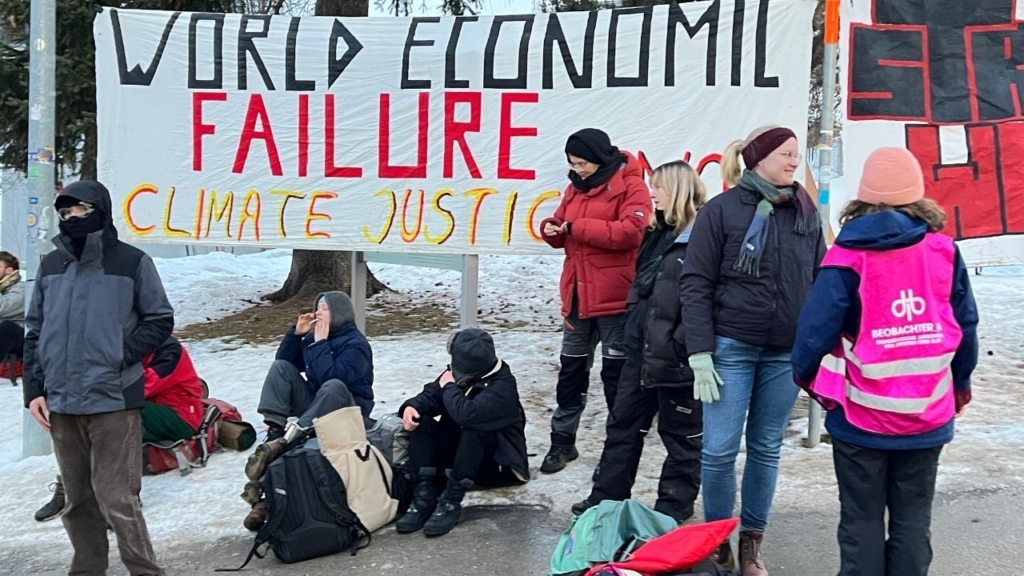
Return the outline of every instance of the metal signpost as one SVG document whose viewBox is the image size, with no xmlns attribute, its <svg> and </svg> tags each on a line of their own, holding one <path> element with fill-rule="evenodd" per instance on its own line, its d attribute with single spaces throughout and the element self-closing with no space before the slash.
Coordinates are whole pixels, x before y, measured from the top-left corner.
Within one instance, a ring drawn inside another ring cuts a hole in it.
<svg viewBox="0 0 1024 576">
<path fill-rule="evenodd" d="M 53 207 L 55 184 L 55 30 L 56 0 L 31 0 L 30 11 L 29 65 L 29 152 L 27 162 L 28 192 L 26 221 L 21 225 L 25 227 L 24 273 L 26 282 L 26 305 L 30 304 L 37 272 L 42 256 L 50 250 L 49 238 L 53 233 Z M 23 413 L 22 442 L 22 458 L 50 454 L 52 449 L 49 435 L 38 425 L 26 409 Z"/>
</svg>

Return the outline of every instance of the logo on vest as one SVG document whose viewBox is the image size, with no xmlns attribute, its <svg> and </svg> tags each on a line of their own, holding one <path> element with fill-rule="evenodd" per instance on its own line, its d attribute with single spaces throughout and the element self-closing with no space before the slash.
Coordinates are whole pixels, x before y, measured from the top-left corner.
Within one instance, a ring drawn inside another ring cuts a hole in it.
<svg viewBox="0 0 1024 576">
<path fill-rule="evenodd" d="M 896 318 L 905 318 L 908 322 L 913 320 L 916 316 L 923 315 L 926 309 L 926 304 L 923 298 L 915 296 L 913 290 L 900 290 L 900 297 L 894 300 L 891 305 L 891 311 Z"/>
</svg>

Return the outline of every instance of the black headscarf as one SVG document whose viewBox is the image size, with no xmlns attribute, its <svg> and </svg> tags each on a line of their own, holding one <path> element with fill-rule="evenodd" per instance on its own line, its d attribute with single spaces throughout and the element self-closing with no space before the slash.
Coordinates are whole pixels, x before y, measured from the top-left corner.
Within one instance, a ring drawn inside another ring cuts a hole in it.
<svg viewBox="0 0 1024 576">
<path fill-rule="evenodd" d="M 586 178 L 582 178 L 572 169 L 569 173 L 569 178 L 576 188 L 585 192 L 606 184 L 617 171 L 621 168 L 623 160 L 618 148 L 612 145 L 609 136 L 603 131 L 593 128 L 586 128 L 571 135 L 566 142 L 565 152 L 567 156 L 572 155 L 598 165 L 598 170 Z"/>
</svg>

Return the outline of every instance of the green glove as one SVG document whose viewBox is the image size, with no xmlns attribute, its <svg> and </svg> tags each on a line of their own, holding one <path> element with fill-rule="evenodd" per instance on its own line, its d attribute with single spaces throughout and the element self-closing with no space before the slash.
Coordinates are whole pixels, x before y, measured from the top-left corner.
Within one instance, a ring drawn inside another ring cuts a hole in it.
<svg viewBox="0 0 1024 576">
<path fill-rule="evenodd" d="M 711 353 L 705 352 L 691 355 L 689 358 L 689 365 L 693 372 L 695 377 L 694 386 L 694 399 L 707 403 L 711 403 L 720 399 L 720 394 L 718 388 L 723 385 L 723 381 L 717 373 L 714 366 Z"/>
</svg>

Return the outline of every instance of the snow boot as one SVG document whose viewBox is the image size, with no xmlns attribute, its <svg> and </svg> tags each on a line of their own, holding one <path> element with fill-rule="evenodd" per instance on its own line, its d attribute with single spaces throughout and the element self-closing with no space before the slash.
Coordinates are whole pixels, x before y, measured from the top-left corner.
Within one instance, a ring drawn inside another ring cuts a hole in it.
<svg viewBox="0 0 1024 576">
<path fill-rule="evenodd" d="M 413 490 L 413 500 L 408 510 L 396 523 L 396 532 L 401 533 L 411 533 L 422 529 L 436 509 L 438 502 L 437 475 L 436 468 L 422 468 Z"/>
<path fill-rule="evenodd" d="M 262 488 L 259 481 L 248 481 L 245 486 L 241 497 L 245 502 L 251 506 L 253 506 L 261 500 L 263 496 Z"/>
<path fill-rule="evenodd" d="M 711 556 L 711 560 L 712 560 L 727 570 L 732 571 L 736 570 L 736 563 L 730 543 L 728 539 L 726 539 Z"/>
<path fill-rule="evenodd" d="M 38 510 L 34 516 L 35 520 L 39 522 L 46 522 L 58 518 L 64 513 L 66 505 L 65 491 L 62 483 L 61 476 L 58 475 L 55 482 L 49 485 L 49 490 L 53 492 L 53 496 L 50 501 Z"/>
<path fill-rule="evenodd" d="M 467 490 L 473 486 L 472 480 L 464 479 L 459 481 L 449 480 L 446 490 L 439 500 L 436 509 L 427 521 L 422 532 L 427 536 L 439 536 L 449 533 L 463 517 L 462 501 Z"/>
<path fill-rule="evenodd" d="M 739 554 L 740 572 L 741 576 L 768 576 L 768 572 L 761 557 L 761 547 L 763 540 L 763 531 L 740 531 Z"/>
<path fill-rule="evenodd" d="M 579 516 L 581 515 L 589 509 L 599 504 L 599 502 L 592 502 L 588 496 L 588 498 L 580 502 L 573 504 L 571 508 L 571 511 L 574 515 Z"/>
<path fill-rule="evenodd" d="M 541 472 L 549 474 L 558 472 L 564 469 L 568 463 L 578 458 L 579 454 L 575 446 L 575 437 L 563 433 L 553 432 L 551 435 L 551 445 L 541 465 Z"/>
<path fill-rule="evenodd" d="M 258 481 L 262 476 L 268 465 L 286 451 L 288 445 L 283 437 L 262 443 L 255 450 L 248 458 L 245 468 L 245 473 L 248 478 L 253 481 Z"/>
<path fill-rule="evenodd" d="M 262 528 L 266 521 L 267 513 L 266 502 L 265 500 L 261 500 L 252 506 L 250 513 L 246 517 L 243 522 L 244 527 L 249 531 L 256 532 Z"/>
<path fill-rule="evenodd" d="M 547 474 L 556 473 L 564 469 L 568 463 L 578 458 L 579 454 L 573 443 L 555 443 L 553 442 L 541 465 L 541 472 Z"/>
</svg>

